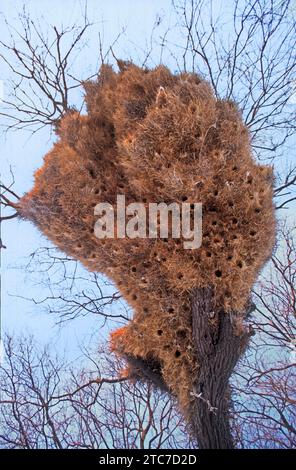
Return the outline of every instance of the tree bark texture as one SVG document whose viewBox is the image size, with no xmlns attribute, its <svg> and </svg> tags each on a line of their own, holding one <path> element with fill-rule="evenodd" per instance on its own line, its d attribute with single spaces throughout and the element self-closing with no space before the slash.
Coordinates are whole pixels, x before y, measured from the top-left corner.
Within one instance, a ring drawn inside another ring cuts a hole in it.
<svg viewBox="0 0 296 470">
<path fill-rule="evenodd" d="M 243 327 L 240 332 L 236 329 L 234 319 L 243 317 L 234 314 L 230 314 L 217 309 L 213 305 L 211 288 L 195 289 L 192 298 L 192 323 L 193 339 L 199 365 L 198 376 L 194 388 L 193 394 L 194 400 L 190 419 L 193 432 L 201 449 L 229 449 L 234 447 L 230 426 L 230 392 L 229 379 L 240 357 L 245 350 L 251 333 Z"/>
</svg>

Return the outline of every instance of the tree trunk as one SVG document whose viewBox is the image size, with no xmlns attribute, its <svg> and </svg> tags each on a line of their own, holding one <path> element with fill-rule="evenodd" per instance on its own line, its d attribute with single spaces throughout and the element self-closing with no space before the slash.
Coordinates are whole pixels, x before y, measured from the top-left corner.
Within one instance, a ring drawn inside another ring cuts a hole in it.
<svg viewBox="0 0 296 470">
<path fill-rule="evenodd" d="M 233 321 L 234 317 L 242 319 L 242 315 L 229 314 L 214 308 L 212 290 L 208 288 L 193 291 L 192 304 L 192 323 L 193 339 L 199 364 L 198 377 L 194 385 L 193 395 L 195 399 L 192 406 L 191 415 L 191 425 L 200 449 L 229 449 L 234 447 L 230 426 L 230 394 L 229 379 L 240 356 L 245 351 L 251 333 L 244 328 L 239 332 Z"/>
</svg>

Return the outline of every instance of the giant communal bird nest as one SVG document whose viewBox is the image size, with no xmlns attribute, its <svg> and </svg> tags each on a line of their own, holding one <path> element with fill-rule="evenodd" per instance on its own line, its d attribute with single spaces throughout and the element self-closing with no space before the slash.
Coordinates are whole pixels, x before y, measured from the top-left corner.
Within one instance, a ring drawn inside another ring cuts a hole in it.
<svg viewBox="0 0 296 470">
<path fill-rule="evenodd" d="M 133 318 L 128 325 L 115 331 L 111 337 L 111 348 L 119 354 L 155 366 L 167 388 L 177 397 L 184 409 L 191 402 L 190 392 L 199 367 L 192 340 L 191 321 L 191 289 L 212 286 L 215 306 L 227 314 L 243 312 L 249 299 L 251 288 L 261 267 L 270 255 L 274 241 L 275 221 L 272 194 L 273 177 L 271 167 L 256 164 L 251 152 L 249 132 L 234 102 L 217 99 L 208 83 L 195 74 L 183 73 L 175 75 L 161 65 L 153 70 L 142 69 L 130 63 L 121 63 L 118 74 L 110 66 L 103 65 L 96 81 L 84 83 L 87 113 L 69 112 L 60 122 L 57 130 L 58 140 L 45 157 L 43 167 L 36 172 L 34 188 L 21 199 L 18 211 L 21 216 L 34 222 L 51 241 L 68 255 L 80 261 L 90 271 L 103 273 L 113 281 L 134 311 Z M 100 202 L 116 203 L 116 194 L 124 194 L 127 202 L 183 202 L 203 204 L 203 234 L 202 245 L 199 249 L 185 250 L 179 239 L 97 239 L 94 233 L 95 220 L 94 207 Z"/>
</svg>

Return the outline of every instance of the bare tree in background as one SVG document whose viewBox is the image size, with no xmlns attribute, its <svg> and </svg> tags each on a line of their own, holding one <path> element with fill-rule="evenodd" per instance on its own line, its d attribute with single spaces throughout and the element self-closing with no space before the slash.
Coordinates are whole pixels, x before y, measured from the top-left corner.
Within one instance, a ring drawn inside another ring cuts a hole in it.
<svg viewBox="0 0 296 470">
<path fill-rule="evenodd" d="M 182 424 L 182 420 L 170 398 L 152 390 L 152 385 L 138 383 L 131 387 L 128 376 L 118 377 L 119 363 L 102 351 L 98 354 L 86 355 L 83 360 L 87 362 L 87 368 L 76 368 L 66 363 L 51 352 L 49 347 L 39 349 L 34 338 L 24 338 L 14 339 L 7 337 L 5 343 L 6 360 L 0 368 L 0 448 L 32 449 L 45 448 L 50 449 L 79 448 L 84 449 L 119 448 L 130 449 L 191 447 L 192 443 Z M 102 368 L 104 372 L 103 378 L 101 372 Z"/>
<path fill-rule="evenodd" d="M 97 317 L 100 326 L 104 326 L 107 321 L 112 321 L 120 323 L 126 323 L 130 318 L 130 312 L 128 307 L 123 301 L 119 292 L 114 290 L 113 284 L 107 279 L 97 273 L 91 273 L 87 272 L 81 267 L 77 261 L 60 252 L 57 248 L 44 246 L 37 249 L 30 254 L 28 262 L 18 267 L 29 273 L 32 279 L 46 292 L 45 296 L 39 298 L 21 297 L 26 300 L 30 301 L 39 306 L 48 314 L 54 315 L 60 325 L 61 324 L 71 320 L 91 314 Z"/>
<path fill-rule="evenodd" d="M 275 194 L 278 209 L 289 207 L 295 199 L 296 170 L 295 159 L 295 129 L 296 107 L 290 103 L 296 78 L 296 24 L 291 1 L 234 0 L 225 10 L 224 14 L 215 11 L 216 3 L 210 0 L 184 0 L 172 2 L 177 16 L 177 27 L 184 41 L 174 44 L 174 29 L 169 29 L 163 37 L 154 39 L 156 48 L 160 41 L 162 54 L 173 57 L 179 70 L 194 71 L 209 79 L 217 97 L 234 100 L 239 106 L 253 137 L 253 149 L 259 159 L 279 164 L 284 170 L 277 175 Z M 284 232 L 281 237 L 285 242 L 285 255 L 273 256 L 271 273 L 262 282 L 254 294 L 256 310 L 248 320 L 255 333 L 252 345 L 232 382 L 232 387 L 238 393 L 234 396 L 232 430 L 238 447 L 295 447 L 295 363 L 293 352 L 295 341 L 295 241 Z M 33 132 L 47 125 L 55 127 L 64 114 L 83 107 L 83 100 L 77 105 L 71 101 L 72 93 L 79 89 L 84 77 L 73 77 L 71 69 L 72 61 L 83 47 L 91 24 L 85 15 L 82 25 L 59 30 L 55 26 L 51 30 L 51 40 L 43 31 L 43 26 L 34 24 L 26 13 L 21 16 L 21 27 L 19 31 L 10 28 L 11 43 L 1 43 L 0 57 L 11 70 L 13 79 L 9 95 L 0 110 L 5 130 L 28 128 Z M 56 290 L 54 295 L 41 299 L 52 313 L 59 311 L 64 319 L 92 313 L 98 314 L 105 321 L 110 317 L 105 308 L 111 303 L 118 300 L 117 294 L 105 294 L 98 276 L 84 278 L 91 285 L 88 292 L 65 288 L 67 283 L 76 283 L 75 269 L 62 291 Z M 83 439 L 85 423 L 93 418 L 83 400 L 95 399 L 99 387 L 96 383 L 80 390 L 78 404 L 69 396 L 52 410 L 58 421 L 53 425 L 67 436 L 79 416 L 81 428 L 75 445 L 68 435 L 61 447 L 104 447 L 98 421 Z M 16 423 L 30 405 L 24 401 L 19 412 L 17 405 L 3 401 L 4 416 L 17 429 L 11 442 L 3 440 L 2 445 L 19 447 L 38 446 L 59 447 L 52 429 L 38 436 L 38 431 L 50 425 L 43 404 L 36 406 L 41 414 L 31 427 L 32 441 L 28 443 L 21 427 L 30 423 L 30 413 L 24 422 Z M 14 202 L 18 197 L 11 185 L 1 184 L 1 204 L 5 212 L 1 219 L 14 218 Z M 118 438 L 111 428 L 129 430 L 126 415 L 121 420 L 121 427 L 112 420 L 110 411 L 109 434 L 114 446 Z M 135 411 L 137 402 L 137 387 L 154 401 L 157 397 L 148 385 L 135 385 L 132 403 Z M 123 381 L 111 391 L 116 398 L 115 388 L 124 394 L 130 387 Z M 71 408 L 69 424 L 59 425 L 61 419 L 68 423 L 68 409 L 58 408 L 62 402 Z M 49 264 L 53 261 L 51 248 L 46 248 L 44 253 Z M 133 447 L 151 445 L 141 441 L 139 432 Z M 185 436 L 179 442 L 172 437 L 169 445 L 185 445 Z M 84 383 L 82 375 L 77 383 L 70 384 L 77 388 Z M 61 255 L 57 254 L 57 262 L 68 263 Z M 127 313 L 116 319 L 123 322 L 129 317 Z M 33 46 L 32 37 L 39 39 L 38 47 Z M 56 373 L 51 371 L 53 378 L 63 373 L 63 368 Z M 108 56 L 100 50 L 101 62 Z M 122 446 L 131 445 L 125 436 Z M 92 406 L 105 406 L 103 400 Z M 12 378 L 16 376 L 11 367 L 10 374 Z M 174 425 L 166 421 L 169 430 Z M 113 53 L 112 45 L 107 52 Z"/>
<path fill-rule="evenodd" d="M 50 28 L 50 34 L 32 21 L 24 8 L 23 13 L 19 16 L 20 24 L 20 30 L 16 30 L 5 20 L 6 25 L 10 35 L 10 43 L 0 41 L 1 49 L 0 58 L 10 69 L 13 77 L 7 97 L 3 101 L 0 114 L 4 119 L 6 128 L 16 130 L 34 126 L 32 133 L 46 125 L 54 126 L 62 115 L 68 112 L 72 107 L 70 100 L 71 91 L 79 88 L 81 82 L 71 75 L 71 69 L 74 59 L 83 47 L 86 33 L 91 25 L 85 14 L 82 26 L 73 26 L 59 30 L 54 26 Z"/>
<path fill-rule="evenodd" d="M 211 0 L 175 0 L 173 3 L 179 19 L 178 23 L 183 39 L 183 45 L 175 45 L 167 34 L 163 39 L 165 45 L 176 59 L 179 69 L 192 70 L 206 77 L 210 82 L 218 98 L 229 99 L 237 103 L 250 130 L 252 137 L 252 148 L 259 159 L 265 161 L 277 161 L 281 158 L 285 160 L 286 172 L 277 173 L 278 184 L 275 195 L 279 207 L 284 207 L 295 198 L 296 171 L 295 154 L 296 108 L 292 103 L 295 91 L 296 69 L 296 19 L 294 2 L 289 0 L 272 1 L 268 0 L 235 0 L 226 6 L 223 2 L 223 14 L 219 8 L 218 3 Z"/>
<path fill-rule="evenodd" d="M 237 433 L 237 438 L 242 447 L 273 448 L 294 448 L 296 444 L 296 284 L 296 246 L 295 229 L 285 227 L 280 230 L 279 246 L 277 251 L 272 258 L 269 273 L 262 278 L 254 294 L 254 299 L 256 303 L 256 312 L 250 320 L 250 325 L 257 334 L 254 336 L 253 345 L 239 367 L 233 385 L 235 392 L 234 429 Z"/>
<path fill-rule="evenodd" d="M 14 28 L 5 18 L 2 26 L 7 28 L 10 38 L 9 42 L 0 40 L 0 58 L 3 64 L 7 66 L 11 74 L 11 81 L 7 83 L 7 97 L 3 98 L 0 114 L 3 120 L 2 127 L 6 130 L 14 130 L 27 129 L 33 133 L 48 125 L 54 128 L 63 115 L 74 110 L 83 110 L 83 96 L 75 94 L 84 80 L 91 78 L 92 74 L 88 75 L 76 76 L 74 69 L 78 57 L 87 46 L 87 33 L 93 25 L 89 20 L 87 14 L 87 3 L 85 3 L 82 19 L 79 24 L 75 24 L 68 27 L 49 25 L 45 23 L 36 23 L 32 20 L 24 7 L 22 12 L 19 16 L 19 29 Z M 104 53 L 101 36 L 98 37 L 98 49 L 100 61 L 104 62 L 114 45 L 122 34 L 123 29 Z"/>
</svg>

